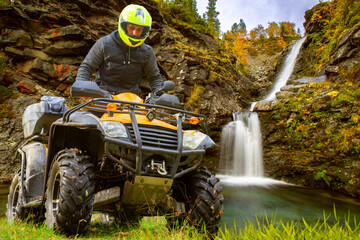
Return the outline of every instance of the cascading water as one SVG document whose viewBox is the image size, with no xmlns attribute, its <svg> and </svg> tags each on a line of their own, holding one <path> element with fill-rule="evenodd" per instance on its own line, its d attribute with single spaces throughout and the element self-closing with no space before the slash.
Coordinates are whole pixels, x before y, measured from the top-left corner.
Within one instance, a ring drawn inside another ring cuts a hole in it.
<svg viewBox="0 0 360 240">
<path fill-rule="evenodd" d="M 243 113 L 233 113 L 234 121 L 224 126 L 222 133 L 221 140 L 220 163 L 219 172 L 226 175 L 237 176 L 252 176 L 261 177 L 263 176 L 262 143 L 262 138 L 260 124 L 257 114 L 253 112 Z"/>
<path fill-rule="evenodd" d="M 296 61 L 298 55 L 300 51 L 302 45 L 306 38 L 307 37 L 304 37 L 300 39 L 291 47 L 291 49 L 289 53 L 286 57 L 280 71 L 275 80 L 275 82 L 271 90 L 263 99 L 264 100 L 274 100 L 276 97 L 276 93 L 280 91 L 281 88 L 285 86 L 287 82 L 293 71 Z M 253 102 L 248 110 L 253 111 L 254 108 L 257 102 Z"/>
<path fill-rule="evenodd" d="M 260 125 L 257 113 L 253 112 L 252 111 L 256 103 L 253 103 L 250 108 L 251 112 L 235 113 L 233 115 L 234 121 L 229 123 L 223 127 L 221 138 L 221 144 L 219 168 L 219 173 L 228 176 L 259 177 L 263 177 L 263 161 L 262 156 L 263 152 L 262 145 L 262 138 Z M 304 37 L 296 42 L 292 47 L 284 62 L 284 63 L 272 89 L 264 99 L 265 100 L 272 100 L 276 98 L 276 94 L 287 82 L 292 73 L 301 47 L 306 38 Z"/>
<path fill-rule="evenodd" d="M 287 56 L 285 60 L 281 70 L 275 81 L 275 83 L 272 89 L 267 95 L 264 99 L 265 100 L 270 100 L 275 99 L 276 93 L 279 92 L 282 87 L 286 85 L 287 82 L 293 71 L 296 61 L 298 55 L 301 47 L 306 38 L 307 37 L 303 37 L 295 43 L 292 47 L 290 52 Z"/>
</svg>

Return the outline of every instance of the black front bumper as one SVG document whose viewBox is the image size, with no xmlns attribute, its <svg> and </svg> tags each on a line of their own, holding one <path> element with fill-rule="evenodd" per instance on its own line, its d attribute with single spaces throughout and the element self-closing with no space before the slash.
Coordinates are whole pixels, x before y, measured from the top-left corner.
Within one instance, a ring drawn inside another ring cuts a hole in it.
<svg viewBox="0 0 360 240">
<path fill-rule="evenodd" d="M 174 179 L 194 170 L 200 165 L 202 158 L 205 153 L 205 149 L 195 149 L 197 150 L 184 149 L 182 145 L 183 139 L 183 122 L 188 123 L 190 117 L 197 117 L 201 119 L 201 125 L 208 135 L 208 131 L 205 122 L 205 116 L 203 115 L 168 107 L 142 103 L 129 102 L 111 99 L 95 98 L 79 105 L 67 111 L 63 117 L 63 122 L 68 122 L 71 114 L 83 108 L 92 111 L 107 112 L 106 107 L 108 103 L 116 103 L 120 109 L 108 114 L 121 113 L 126 113 L 130 115 L 132 132 L 133 136 L 133 142 L 128 139 L 112 138 L 104 135 L 105 151 L 108 158 L 137 175 L 145 175 L 148 173 L 143 169 L 144 160 L 145 160 L 143 156 L 151 153 L 159 155 L 172 156 L 173 160 L 170 165 L 170 170 L 166 175 L 162 175 L 161 177 Z M 161 110 L 156 113 L 159 115 L 164 114 L 166 119 L 171 119 L 171 123 L 176 123 L 176 138 L 175 145 L 171 148 L 164 146 L 150 146 L 143 141 L 138 123 L 136 117 L 137 114 L 145 114 L 146 111 L 155 111 L 157 110 Z M 135 158 L 134 156 L 135 167 L 126 161 L 123 161 L 121 157 L 114 155 L 111 151 L 111 145 L 116 145 L 122 148 L 135 150 Z M 176 113 L 171 115 L 161 111 L 163 110 L 175 112 Z M 195 161 L 194 164 L 189 164 Z"/>
</svg>

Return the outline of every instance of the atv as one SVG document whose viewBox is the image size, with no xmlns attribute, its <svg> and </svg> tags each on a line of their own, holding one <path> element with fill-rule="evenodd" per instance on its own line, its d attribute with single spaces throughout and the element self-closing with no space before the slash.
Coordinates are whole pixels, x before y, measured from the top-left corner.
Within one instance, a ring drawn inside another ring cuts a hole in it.
<svg viewBox="0 0 360 240">
<path fill-rule="evenodd" d="M 97 211 L 112 215 L 118 220 L 123 221 L 135 220 L 139 217 L 147 215 L 165 215 L 170 225 L 187 222 L 200 229 L 206 226 L 207 233 L 216 234 L 221 220 L 223 198 L 219 181 L 211 172 L 200 166 L 206 150 L 215 144 L 209 136 L 204 115 L 182 110 L 178 97 L 166 93 L 174 88 L 174 82 L 165 81 L 162 88 L 157 92 L 149 94 L 144 101 L 137 95 L 130 93 L 111 95 L 99 87 L 96 83 L 88 81 L 76 81 L 71 88 L 71 97 L 88 97 L 88 99 L 68 110 L 63 97 L 42 96 L 40 103 L 36 103 L 27 107 L 23 115 L 23 128 L 26 141 L 18 150 L 18 156 L 21 160 L 21 168 L 16 172 L 11 184 L 8 197 L 7 212 L 8 222 L 17 219 L 28 219 L 33 216 L 38 219 L 44 219 L 48 227 L 55 228 L 68 235 L 85 234 L 89 227 L 93 211 Z"/>
</svg>

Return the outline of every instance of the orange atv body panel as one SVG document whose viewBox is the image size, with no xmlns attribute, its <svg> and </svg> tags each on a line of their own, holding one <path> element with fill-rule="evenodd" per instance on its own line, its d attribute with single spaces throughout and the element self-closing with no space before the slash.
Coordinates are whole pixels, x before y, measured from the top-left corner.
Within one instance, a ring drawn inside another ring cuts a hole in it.
<svg viewBox="0 0 360 240">
<path fill-rule="evenodd" d="M 157 119 L 155 119 L 151 121 L 144 115 L 135 114 L 138 125 L 139 124 L 149 125 L 163 127 L 175 130 L 177 130 L 178 129 L 174 126 L 170 124 L 164 122 Z M 129 114 L 127 113 L 114 113 L 112 117 L 110 117 L 106 112 L 101 118 L 102 121 L 115 121 L 120 122 L 126 124 L 131 124 L 131 119 Z M 143 99 L 142 99 L 138 96 L 136 94 L 125 92 L 127 93 L 122 93 L 117 95 L 113 95 L 114 100 L 118 100 L 130 102 L 134 102 L 143 103 Z M 139 106 L 139 108 L 144 108 L 143 106 Z"/>
</svg>

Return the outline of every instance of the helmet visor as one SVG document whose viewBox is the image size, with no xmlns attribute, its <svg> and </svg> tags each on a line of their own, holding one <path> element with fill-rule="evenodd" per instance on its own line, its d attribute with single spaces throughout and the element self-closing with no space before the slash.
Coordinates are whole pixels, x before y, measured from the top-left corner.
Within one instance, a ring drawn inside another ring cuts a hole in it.
<svg viewBox="0 0 360 240">
<path fill-rule="evenodd" d="M 126 35 L 131 38 L 141 40 L 147 37 L 149 33 L 150 27 L 148 26 L 143 26 L 135 24 L 128 22 L 122 21 L 120 25 L 122 29 L 122 30 L 125 34 Z M 136 29 L 138 30 L 141 28 L 142 28 L 142 32 L 140 34 L 139 31 L 135 31 L 136 32 L 134 35 L 132 30 Z"/>
</svg>

